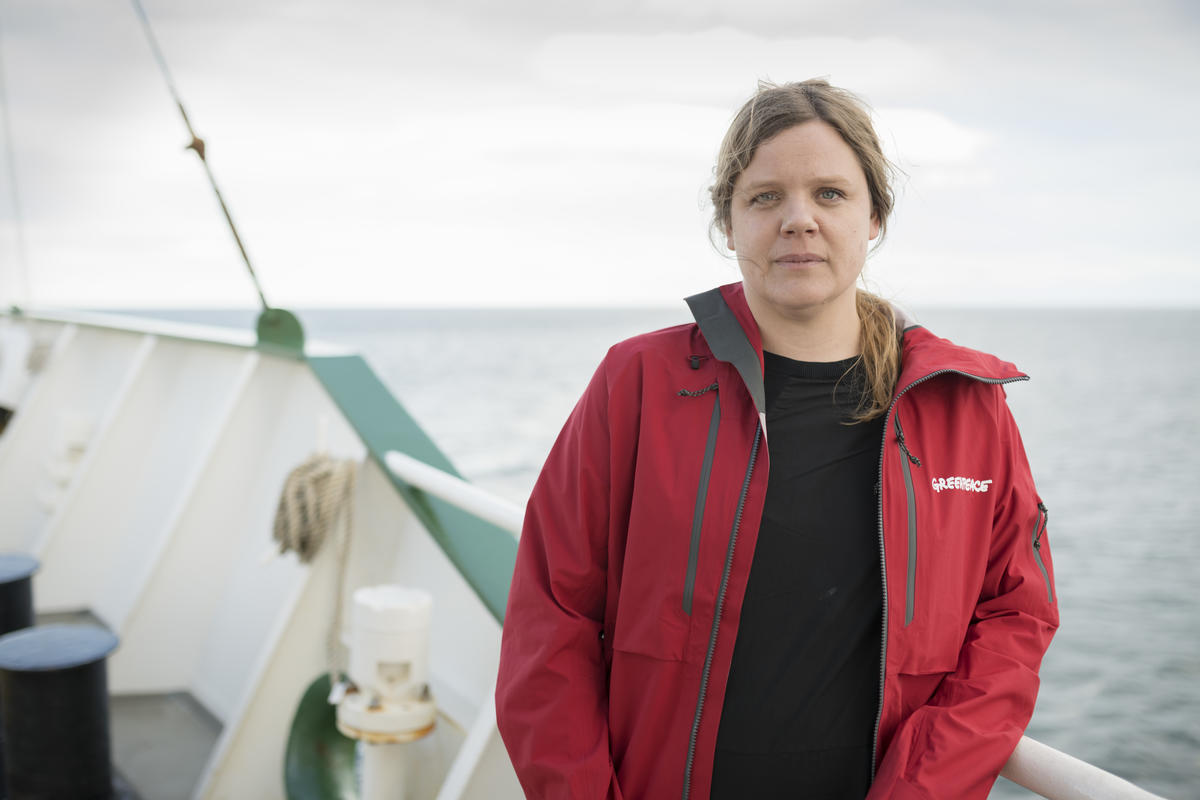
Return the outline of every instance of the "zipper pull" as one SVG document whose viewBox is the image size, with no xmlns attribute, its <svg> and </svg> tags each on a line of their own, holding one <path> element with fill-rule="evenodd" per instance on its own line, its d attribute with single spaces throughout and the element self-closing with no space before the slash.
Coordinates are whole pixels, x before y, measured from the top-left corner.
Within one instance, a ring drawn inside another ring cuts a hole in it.
<svg viewBox="0 0 1200 800">
<path fill-rule="evenodd" d="M 1034 538 L 1033 545 L 1035 549 L 1040 551 L 1040 542 L 1046 531 L 1048 520 L 1048 510 L 1043 502 L 1039 502 L 1038 506 L 1040 518 L 1040 526 Z"/>
</svg>

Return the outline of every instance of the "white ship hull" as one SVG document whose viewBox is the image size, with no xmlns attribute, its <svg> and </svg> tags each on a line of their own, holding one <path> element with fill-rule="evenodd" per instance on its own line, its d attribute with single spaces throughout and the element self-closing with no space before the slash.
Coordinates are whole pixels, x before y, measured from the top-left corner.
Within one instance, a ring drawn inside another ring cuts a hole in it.
<svg viewBox="0 0 1200 800">
<path fill-rule="evenodd" d="M 326 642 L 333 615 L 339 561 L 333 547 L 325 547 L 309 565 L 273 550 L 272 523 L 286 475 L 318 449 L 361 464 L 352 503 L 354 524 L 345 574 L 345 603 L 356 587 L 393 582 L 432 593 L 431 686 L 440 714 L 433 735 L 414 744 L 409 798 L 518 798 L 522 796 L 495 730 L 492 697 L 501 628 L 496 618 L 411 509 L 370 448 L 318 377 L 308 360 L 255 347 L 254 337 L 182 326 L 142 326 L 74 315 L 65 318 L 7 319 L 5 353 L 17 353 L 19 337 L 32 335 L 35 349 L 50 350 L 43 366 L 33 374 L 0 444 L 0 551 L 27 552 L 42 563 L 34 579 L 34 605 L 40 616 L 89 612 L 121 639 L 107 666 L 115 713 L 125 697 L 187 695 L 215 718 L 221 731 L 187 796 L 198 798 L 284 798 L 284 753 L 296 708 L 308 685 L 328 669 Z M 149 743 L 170 731 L 128 730 L 116 732 L 119 770 L 122 734 Z M 157 788 L 138 785 L 136 774 L 125 775 L 144 797 L 162 797 Z"/>
</svg>

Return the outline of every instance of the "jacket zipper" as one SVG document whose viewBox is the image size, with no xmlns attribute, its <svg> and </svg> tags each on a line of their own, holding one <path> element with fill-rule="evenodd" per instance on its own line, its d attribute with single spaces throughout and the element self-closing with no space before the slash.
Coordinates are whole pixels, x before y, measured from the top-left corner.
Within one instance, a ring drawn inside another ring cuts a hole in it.
<svg viewBox="0 0 1200 800">
<path fill-rule="evenodd" d="M 1040 552 L 1041 541 L 1046 531 L 1046 526 L 1048 522 L 1048 510 L 1044 503 L 1038 502 L 1038 508 L 1039 514 L 1033 530 L 1032 539 L 1034 557 L 1042 573 L 1046 585 L 1049 602 L 1054 603 L 1054 596 L 1051 581 Z"/>
<path fill-rule="evenodd" d="M 920 466 L 922 462 L 907 448 L 897 409 L 893 416 L 897 441 L 903 457 L 901 461 L 907 501 L 908 549 L 905 626 L 909 625 L 913 620 L 915 605 L 917 550 L 917 534 L 915 496 L 910 464 Z"/>
<path fill-rule="evenodd" d="M 753 444 L 737 506 L 717 597 L 709 643 L 702 672 L 699 692 L 692 727 L 690 732 L 682 795 L 682 800 L 688 800 L 693 770 L 693 764 L 699 728 L 705 703 L 708 684 L 731 567 L 745 502 L 759 449 L 762 427 L 761 422 L 756 424 Z"/>
<path fill-rule="evenodd" d="M 880 656 L 879 690 L 877 712 L 872 741 L 871 778 L 872 783 L 875 777 L 878 755 L 878 738 L 883 709 L 886 672 L 888 618 L 886 555 L 884 539 L 884 525 L 882 489 L 883 466 L 888 436 L 886 422 L 887 415 L 892 414 L 901 396 L 914 387 L 936 376 L 943 374 L 956 374 L 988 384 L 997 385 L 1028 380 L 1028 376 L 1023 376 L 1008 378 L 987 378 L 952 369 L 941 369 L 928 374 L 909 384 L 896 394 L 885 415 L 884 433 L 882 438 L 879 463 L 878 522 L 881 568 L 882 596 L 882 630 Z"/>
<path fill-rule="evenodd" d="M 714 395 L 713 410 L 700 474 L 699 485 L 695 502 L 688 561 L 683 594 L 683 611 L 690 616 L 692 611 L 694 587 L 697 568 L 702 524 L 720 420 L 720 408 L 719 397 Z"/>
</svg>

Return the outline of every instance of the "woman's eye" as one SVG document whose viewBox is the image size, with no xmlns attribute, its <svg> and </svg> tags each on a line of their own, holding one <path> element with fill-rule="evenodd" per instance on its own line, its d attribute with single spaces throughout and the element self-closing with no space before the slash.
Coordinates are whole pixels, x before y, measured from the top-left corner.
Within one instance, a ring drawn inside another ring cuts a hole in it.
<svg viewBox="0 0 1200 800">
<path fill-rule="evenodd" d="M 774 191 L 768 191 L 754 195 L 751 199 L 751 204 L 760 204 L 773 202 L 779 199 L 779 193 Z"/>
<path fill-rule="evenodd" d="M 839 198 L 843 195 L 839 190 L 833 189 L 824 189 L 819 194 L 820 198 L 826 200 L 834 200 Z"/>
</svg>

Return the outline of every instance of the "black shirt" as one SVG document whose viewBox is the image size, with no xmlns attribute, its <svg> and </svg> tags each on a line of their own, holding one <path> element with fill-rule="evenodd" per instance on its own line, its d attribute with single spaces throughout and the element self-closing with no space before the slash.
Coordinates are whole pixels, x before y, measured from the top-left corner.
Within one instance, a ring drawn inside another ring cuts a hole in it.
<svg viewBox="0 0 1200 800">
<path fill-rule="evenodd" d="M 765 352 L 765 382 L 770 470 L 765 507 L 746 591 L 718 733 L 711 798 L 717 800 L 781 798 L 815 800 L 861 800 L 869 789 L 874 725 L 878 703 L 882 610 L 877 498 L 875 493 L 884 420 L 845 425 L 857 407 L 864 375 L 854 359 L 828 363 L 800 362 Z"/>
</svg>

